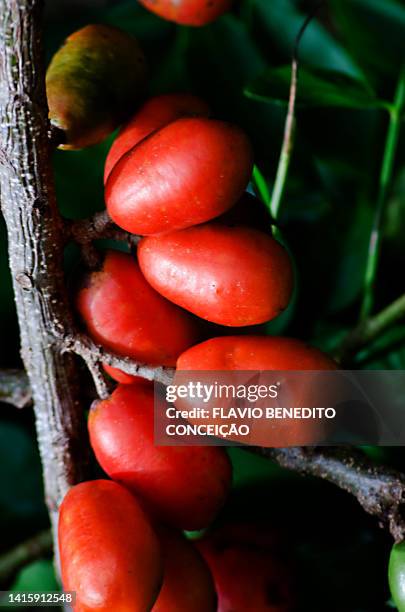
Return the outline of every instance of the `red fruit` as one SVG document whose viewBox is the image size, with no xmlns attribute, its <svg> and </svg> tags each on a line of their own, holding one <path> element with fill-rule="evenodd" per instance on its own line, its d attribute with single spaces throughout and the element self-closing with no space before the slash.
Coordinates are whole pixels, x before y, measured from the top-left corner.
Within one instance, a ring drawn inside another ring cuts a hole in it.
<svg viewBox="0 0 405 612">
<path fill-rule="evenodd" d="M 292 268 L 286 251 L 276 240 L 259 231 L 244 227 L 228 227 L 218 223 L 211 223 L 164 235 L 144 238 L 139 245 L 138 256 L 141 269 L 149 283 L 166 298 L 204 319 L 226 326 L 244 326 L 262 323 L 276 317 L 288 304 L 292 290 L 293 278 Z"/>
<path fill-rule="evenodd" d="M 183 25 L 200 26 L 210 23 L 219 17 L 231 8 L 232 0 L 139 0 L 143 6 L 163 18 Z"/>
<path fill-rule="evenodd" d="M 224 122 L 202 118 L 183 118 L 173 122 L 152 134 L 123 156 L 115 166 L 107 182 L 105 195 L 108 212 L 114 221 L 122 228 L 135 234 L 148 235 L 184 228 L 215 218 L 233 206 L 242 194 L 250 178 L 252 169 L 252 150 L 246 135 L 238 128 Z"/>
<path fill-rule="evenodd" d="M 138 494 L 161 519 L 183 529 L 200 529 L 209 525 L 225 501 L 231 482 L 231 467 L 229 459 L 224 449 L 212 446 L 166 447 L 154 445 L 154 396 L 153 389 L 147 386 L 131 385 L 119 385 L 110 398 L 99 403 L 91 410 L 89 420 L 90 441 L 95 454 L 101 466 L 110 477 L 120 482 Z"/>
<path fill-rule="evenodd" d="M 177 370 L 242 370 L 327 370 L 337 369 L 336 363 L 328 356 L 316 348 L 310 346 L 300 340 L 281 337 L 261 336 L 229 336 L 210 339 L 190 348 L 179 357 L 177 364 Z"/>
<path fill-rule="evenodd" d="M 148 363 L 170 366 L 174 364 L 179 354 L 194 343 L 197 336 L 196 325 L 189 315 L 163 298 L 146 282 L 133 256 L 116 251 L 108 251 L 101 270 L 90 274 L 87 285 L 79 291 L 76 302 L 79 311 L 85 322 L 89 332 L 95 341 L 120 354 Z"/>
<path fill-rule="evenodd" d="M 162 568 L 159 542 L 146 516 L 136 499 L 122 485 L 106 480 L 98 480 L 82 483 L 72 488 L 66 495 L 60 508 L 59 523 L 59 546 L 63 586 L 66 591 L 76 591 L 76 599 L 75 612 L 109 612 L 113 610 L 121 612 L 146 612 L 150 610 L 157 596 L 161 582 Z"/>
<path fill-rule="evenodd" d="M 258 372 L 269 370 L 281 371 L 286 370 L 334 370 L 338 367 L 333 360 L 319 350 L 295 339 L 265 336 L 231 336 L 211 339 L 189 349 L 178 358 L 175 384 L 188 384 L 186 371 L 223 371 L 232 370 L 245 371 L 254 370 Z M 266 447 L 278 447 L 319 444 L 327 437 L 332 423 L 316 418 L 301 419 L 297 417 L 286 419 L 247 419 L 239 421 L 249 425 L 249 444 Z M 304 377 L 295 378 L 281 385 L 278 399 L 271 402 L 286 407 L 307 407 L 323 406 L 325 403 L 317 403 L 320 397 L 331 395 L 332 390 L 329 383 L 320 383 L 316 375 L 309 374 Z M 262 399 L 254 403 L 265 411 L 269 399 Z M 176 402 L 177 408 L 192 408 L 188 399 L 188 404 Z M 206 422 L 217 423 L 218 419 L 212 417 Z M 231 438 L 233 441 L 244 442 L 241 437 Z M 223 397 L 220 403 L 229 405 Z M 200 422 L 196 419 L 189 418 L 191 422 Z M 245 382 L 242 375 L 241 383 Z M 211 406 L 205 403 L 206 408 Z"/>
<path fill-rule="evenodd" d="M 198 551 L 181 533 L 161 528 L 158 532 L 160 536 L 160 540 L 164 565 L 164 573 L 163 584 L 157 600 L 153 608 L 153 612 L 216 612 L 216 596 L 212 576 L 206 563 Z"/>
<path fill-rule="evenodd" d="M 120 158 L 148 135 L 177 119 L 187 116 L 208 116 L 209 112 L 208 105 L 198 98 L 188 94 L 169 94 L 154 97 L 146 102 L 120 131 L 113 143 L 106 158 L 104 176 L 104 182 L 105 184 L 111 171 Z"/>
<path fill-rule="evenodd" d="M 218 598 L 218 612 L 245 612 L 249 610 L 256 612 L 288 612 L 294 609 L 292 582 L 290 572 L 282 557 L 276 549 L 268 547 L 255 538 L 250 541 L 247 538 L 248 532 L 244 526 L 241 541 L 238 540 L 237 525 L 234 532 L 235 539 L 229 538 L 229 534 L 220 532 L 200 540 L 196 544 L 209 566 L 213 575 Z"/>
<path fill-rule="evenodd" d="M 103 364 L 103 368 L 108 375 L 116 381 L 123 384 L 132 384 L 137 381 L 142 380 L 139 377 L 128 374 L 117 368 L 115 368 L 106 364 Z"/>
</svg>

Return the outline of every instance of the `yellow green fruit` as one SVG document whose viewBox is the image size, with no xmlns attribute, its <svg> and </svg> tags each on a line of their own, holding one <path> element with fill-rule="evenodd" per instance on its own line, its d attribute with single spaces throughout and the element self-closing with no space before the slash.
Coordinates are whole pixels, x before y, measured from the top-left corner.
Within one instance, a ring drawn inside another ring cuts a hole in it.
<svg viewBox="0 0 405 612">
<path fill-rule="evenodd" d="M 59 148 L 70 149 L 78 149 L 99 143 L 111 132 L 133 111 L 145 88 L 146 74 L 145 58 L 137 40 L 128 34 L 114 27 L 103 25 L 88 25 L 69 36 L 63 45 L 54 56 L 48 68 L 46 79 L 47 94 L 51 124 L 64 131 L 64 141 Z"/>
</svg>

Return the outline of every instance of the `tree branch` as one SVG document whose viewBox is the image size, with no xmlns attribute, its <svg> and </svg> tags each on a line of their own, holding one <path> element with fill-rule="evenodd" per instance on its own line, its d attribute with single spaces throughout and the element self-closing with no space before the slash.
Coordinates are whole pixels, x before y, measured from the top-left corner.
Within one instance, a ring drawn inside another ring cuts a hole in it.
<svg viewBox="0 0 405 612">
<path fill-rule="evenodd" d="M 79 370 L 72 356 L 61 354 L 55 330 L 70 330 L 72 322 L 64 281 L 62 264 L 64 243 L 63 226 L 57 209 L 52 175 L 48 133 L 49 129 L 41 39 L 42 2 L 38 0 L 0 0 L 0 46 L 2 53 L 0 64 L 0 187 L 2 210 L 7 227 L 9 259 L 21 336 L 21 353 L 28 376 L 33 396 L 39 447 L 43 468 L 46 498 L 54 528 L 57 521 L 57 509 L 68 487 L 86 478 L 88 445 L 79 392 Z"/>
<path fill-rule="evenodd" d="M 137 376 L 166 385 L 171 384 L 174 374 L 174 369 L 162 366 L 153 366 L 141 363 L 127 357 L 123 357 L 96 344 L 87 336 L 83 334 L 76 334 L 64 337 L 64 350 L 67 352 L 72 352 L 80 356 L 84 360 L 93 376 L 97 388 L 99 386 L 93 371 L 95 364 L 103 363 L 119 369 L 128 374 Z M 102 389 L 99 393 L 101 398 L 106 397 L 109 393 L 103 393 Z"/>
<path fill-rule="evenodd" d="M 80 246 L 83 258 L 89 268 L 95 268 L 99 264 L 100 256 L 94 246 L 93 241 L 101 239 L 111 239 L 124 242 L 131 248 L 135 246 L 139 241 L 141 237 L 127 232 L 116 226 L 109 216 L 107 210 L 95 213 L 92 217 L 79 220 L 66 222 L 67 235 Z"/>
<path fill-rule="evenodd" d="M 8 370 L 0 370 L 0 402 L 6 403 L 19 408 L 24 408 L 32 403 L 32 395 L 27 375 L 24 371 L 20 370 L 6 369 Z"/>
<path fill-rule="evenodd" d="M 270 458 L 281 466 L 299 473 L 325 479 L 354 496 L 366 512 L 378 518 L 381 523 L 387 526 L 395 540 L 399 541 L 405 538 L 405 475 L 385 467 L 377 467 L 358 450 L 341 447 L 331 448 L 311 448 L 299 447 L 279 449 L 251 447 L 245 447 L 248 451 Z M 141 364 L 133 360 L 115 354 L 97 345 L 84 334 L 65 339 L 65 350 L 74 352 L 82 357 L 87 363 L 94 359 L 120 369 L 126 373 L 143 377 L 167 385 L 173 381 L 174 370 L 170 368 L 156 367 Z"/>
<path fill-rule="evenodd" d="M 49 529 L 40 532 L 33 537 L 21 543 L 12 549 L 0 556 L 0 583 L 4 585 L 9 580 L 15 575 L 17 571 L 32 561 L 50 553 L 52 550 L 52 533 Z"/>
<path fill-rule="evenodd" d="M 376 467 L 359 451 L 342 447 L 336 448 L 306 448 L 302 447 L 279 449 L 250 447 L 248 450 L 262 456 L 271 458 L 283 467 L 303 474 L 318 477 L 334 484 L 355 496 L 365 511 L 370 514 L 377 517 L 381 523 L 387 526 L 396 542 L 402 541 L 405 537 L 405 475 L 385 467 Z"/>
</svg>

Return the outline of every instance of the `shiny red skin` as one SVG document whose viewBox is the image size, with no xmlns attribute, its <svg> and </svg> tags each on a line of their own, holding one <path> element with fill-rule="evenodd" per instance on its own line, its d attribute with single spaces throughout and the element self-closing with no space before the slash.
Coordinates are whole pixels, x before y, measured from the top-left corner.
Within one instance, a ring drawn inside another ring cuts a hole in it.
<svg viewBox="0 0 405 612">
<path fill-rule="evenodd" d="M 180 24 L 194 26 L 203 26 L 213 21 L 230 9 L 233 0 L 138 0 L 144 7 L 165 19 Z"/>
<path fill-rule="evenodd" d="M 66 591 L 76 591 L 76 598 L 75 612 L 134 612 L 148 612 L 156 599 L 162 579 L 162 564 L 159 541 L 147 517 L 135 497 L 119 484 L 106 480 L 97 480 L 83 483 L 75 486 L 67 493 L 60 508 L 59 521 L 59 546 L 63 586 Z"/>
<path fill-rule="evenodd" d="M 119 160 L 126 153 L 147 136 L 175 120 L 187 116 L 209 116 L 209 107 L 205 102 L 198 98 L 189 94 L 167 94 L 154 97 L 148 100 L 121 129 L 114 141 L 110 149 L 105 162 L 104 177 L 104 183 L 106 183 L 109 175 L 115 165 Z"/>
<path fill-rule="evenodd" d="M 183 353 L 177 361 L 177 370 L 205 370 L 291 370 L 330 370 L 337 369 L 336 362 L 318 349 L 296 339 L 282 337 L 260 336 L 225 336 L 211 339 L 194 346 Z"/>
<path fill-rule="evenodd" d="M 107 209 L 112 219 L 122 228 L 135 234 L 148 235 L 157 234 L 196 225 L 217 217 L 233 206 L 241 196 L 251 176 L 253 161 L 252 149 L 247 137 L 239 128 L 220 121 L 204 118 L 183 118 L 175 121 L 150 135 L 122 157 L 112 170 L 106 185 L 105 194 Z"/>
<path fill-rule="evenodd" d="M 248 526 L 242 526 L 242 535 L 238 538 L 238 525 L 234 525 L 231 533 L 221 531 L 210 534 L 195 544 L 208 564 L 213 576 L 218 597 L 218 605 L 217 612 L 245 612 L 249 610 L 256 612 L 291 612 L 294 608 L 293 586 L 290 570 L 277 549 L 272 546 L 268 547 L 265 533 L 262 542 L 257 537 L 256 530 L 252 529 L 253 538 L 249 540 L 249 531 Z"/>
<path fill-rule="evenodd" d="M 191 530 L 203 528 L 210 524 L 225 501 L 231 482 L 231 464 L 224 449 L 211 446 L 166 447 L 154 445 L 154 393 L 151 387 L 137 385 L 119 385 L 110 398 L 95 405 L 91 410 L 88 423 L 91 445 L 98 461 L 106 473 L 115 480 L 120 482 L 140 496 L 151 511 L 164 521 L 178 528 Z"/>
<path fill-rule="evenodd" d="M 238 327 L 258 324 L 273 319 L 287 306 L 292 292 L 293 274 L 289 256 L 280 243 L 264 233 L 248 227 L 228 227 L 219 223 L 210 223 L 163 235 L 148 237 L 141 240 L 138 250 L 139 265 L 149 283 L 166 298 L 202 318 L 221 325 Z"/>
<path fill-rule="evenodd" d="M 337 369 L 336 363 L 321 351 L 298 340 L 280 337 L 260 336 L 231 336 L 214 338 L 188 349 L 178 360 L 175 384 L 184 383 L 184 371 L 218 371 L 237 370 L 241 371 L 292 370 L 305 370 L 312 371 Z M 281 447 L 305 445 L 313 445 L 323 440 L 329 431 L 327 422 L 317 419 L 303 420 L 299 419 L 279 419 L 274 424 L 271 420 L 263 419 L 251 421 L 249 443 L 263 447 Z M 310 406 L 313 398 L 318 398 L 322 392 L 322 387 L 314 387 L 316 378 L 309 375 L 288 386 L 285 391 L 288 405 L 295 406 Z M 263 409 L 266 403 L 262 399 Z"/>
<path fill-rule="evenodd" d="M 135 259 L 130 255 L 116 251 L 107 251 L 101 271 L 91 273 L 87 281 L 87 285 L 79 291 L 76 300 L 77 308 L 83 319 L 92 338 L 104 346 L 120 354 L 146 363 L 170 366 L 174 365 L 179 354 L 194 343 L 198 336 L 196 324 L 187 313 L 166 300 L 149 285 L 143 276 Z"/>
<path fill-rule="evenodd" d="M 164 565 L 164 575 L 162 587 L 157 600 L 154 605 L 152 612 L 216 612 L 216 595 L 213 580 L 208 566 L 199 552 L 181 533 L 161 527 L 158 531 L 161 546 Z"/>
</svg>

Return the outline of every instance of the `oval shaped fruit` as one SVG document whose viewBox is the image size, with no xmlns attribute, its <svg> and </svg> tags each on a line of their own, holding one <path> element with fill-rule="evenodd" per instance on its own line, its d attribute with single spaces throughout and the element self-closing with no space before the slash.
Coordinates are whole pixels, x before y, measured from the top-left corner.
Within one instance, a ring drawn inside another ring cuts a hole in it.
<svg viewBox="0 0 405 612">
<path fill-rule="evenodd" d="M 337 366 L 334 360 L 318 349 L 296 339 L 282 337 L 260 336 L 227 336 L 213 338 L 192 347 L 183 353 L 177 360 L 177 369 L 182 371 L 215 370 L 239 370 L 243 371 L 254 370 L 262 371 L 269 370 L 335 370 Z"/>
<path fill-rule="evenodd" d="M 146 101 L 144 104 L 120 131 L 113 143 L 106 158 L 104 174 L 104 182 L 105 184 L 112 169 L 122 156 L 147 136 L 175 120 L 182 117 L 193 116 L 208 116 L 209 112 L 208 104 L 196 97 L 189 94 L 167 94 L 154 97 Z"/>
<path fill-rule="evenodd" d="M 204 118 L 183 118 L 175 121 L 150 135 L 122 157 L 113 169 L 107 182 L 105 194 L 107 209 L 112 219 L 122 228 L 135 234 L 150 235 L 188 227 L 215 218 L 233 206 L 242 194 L 251 176 L 253 160 L 251 146 L 246 136 L 239 128 L 223 122 Z"/>
<path fill-rule="evenodd" d="M 125 32 L 110 26 L 97 24 L 84 27 L 68 37 L 65 43 L 53 57 L 47 71 L 46 80 L 46 87 L 51 124 L 64 131 L 65 140 L 59 147 L 65 149 L 77 149 L 99 143 L 122 122 L 133 108 L 145 89 L 146 73 L 145 57 L 136 40 Z"/>
<path fill-rule="evenodd" d="M 208 446 L 175 446 L 154 446 L 154 396 L 153 387 L 136 385 L 119 385 L 110 398 L 94 405 L 90 413 L 88 426 L 92 448 L 100 465 L 109 476 L 137 493 L 145 502 L 150 510 L 158 514 L 162 520 L 182 529 L 200 529 L 209 525 L 225 501 L 231 482 L 231 465 L 228 457 L 223 448 Z"/>
<path fill-rule="evenodd" d="M 162 565 L 159 542 L 146 515 L 135 498 L 122 485 L 106 480 L 97 480 L 82 483 L 73 487 L 66 495 L 61 505 L 59 517 L 59 544 L 62 578 L 64 590 L 76 592 L 75 612 L 110 612 L 110 610 L 148 612 L 156 599 L 162 579 Z"/>
<path fill-rule="evenodd" d="M 238 537 L 238 525 L 232 526 L 232 533 L 228 533 L 226 524 L 224 529 L 219 529 L 197 541 L 196 544 L 209 566 L 213 576 L 218 597 L 218 603 L 217 612 L 243 612 L 250 610 L 257 612 L 291 612 L 296 609 L 294 598 L 294 586 L 290 569 L 286 563 L 281 551 L 273 546 L 268 546 L 265 540 L 267 533 L 262 531 L 263 539 L 258 538 L 253 524 L 252 529 L 253 538 L 249 539 L 249 525 L 242 525 L 242 538 Z"/>
<path fill-rule="evenodd" d="M 83 319 L 92 338 L 104 346 L 120 354 L 146 363 L 170 366 L 174 364 L 179 354 L 194 343 L 197 337 L 197 327 L 190 315 L 163 298 L 146 281 L 133 257 L 127 254 L 116 251 L 107 251 L 101 270 L 90 274 L 85 285 L 78 293 L 76 300 L 77 308 Z"/>
<path fill-rule="evenodd" d="M 211 223 L 159 236 L 148 237 L 141 240 L 138 250 L 139 265 L 145 277 L 152 286 L 168 299 L 204 319 L 226 326 L 246 326 L 262 323 L 274 318 L 288 305 L 293 285 L 293 272 L 287 252 L 278 242 L 269 236 L 252 228 L 240 227 L 230 227 L 217 223 Z"/>
<path fill-rule="evenodd" d="M 227 11 L 231 6 L 233 0 L 139 0 L 144 7 L 165 19 L 180 24 L 194 26 L 203 26 L 215 20 Z"/>
<path fill-rule="evenodd" d="M 319 350 L 295 339 L 265 336 L 230 336 L 211 339 L 189 349 L 178 358 L 174 385 L 185 385 L 200 371 L 217 371 L 219 382 L 224 383 L 232 382 L 220 373 L 231 370 L 242 372 L 237 382 L 246 386 L 250 377 L 244 377 L 243 372 L 253 370 L 259 374 L 266 371 L 309 370 L 308 375 L 284 380 L 275 399 L 263 398 L 255 401 L 255 407 L 260 408 L 265 416 L 268 406 L 295 407 L 317 407 L 331 404 L 317 403 L 326 396 L 329 402 L 334 397 L 333 388 L 334 380 L 320 381 L 316 372 L 320 370 L 337 370 L 337 365 L 333 360 Z M 297 417 L 272 419 L 264 416 L 260 418 L 240 418 L 237 423 L 247 425 L 249 430 L 249 437 L 229 436 L 228 440 L 264 447 L 279 447 L 320 444 L 326 439 L 334 422 L 314 417 L 304 419 Z M 212 405 L 225 406 L 225 410 L 234 405 L 231 400 L 223 396 L 202 405 L 211 411 L 204 423 L 223 424 L 224 420 L 212 411 Z M 193 401 L 192 406 L 189 400 L 177 400 L 176 408 L 190 411 L 190 407 L 202 407 L 200 403 Z M 268 376 L 260 382 L 277 384 L 278 378 L 272 379 Z M 198 424 L 202 422 L 190 413 L 189 421 Z"/>
<path fill-rule="evenodd" d="M 405 542 L 403 542 L 394 545 L 391 551 L 389 562 L 388 575 L 391 594 L 395 604 L 399 612 L 405 612 Z"/>
<path fill-rule="evenodd" d="M 196 548 L 181 533 L 160 527 L 158 531 L 160 538 L 164 568 L 164 575 L 162 587 L 157 600 L 154 605 L 153 612 L 216 612 L 216 595 L 212 577 L 208 566 Z"/>
</svg>

